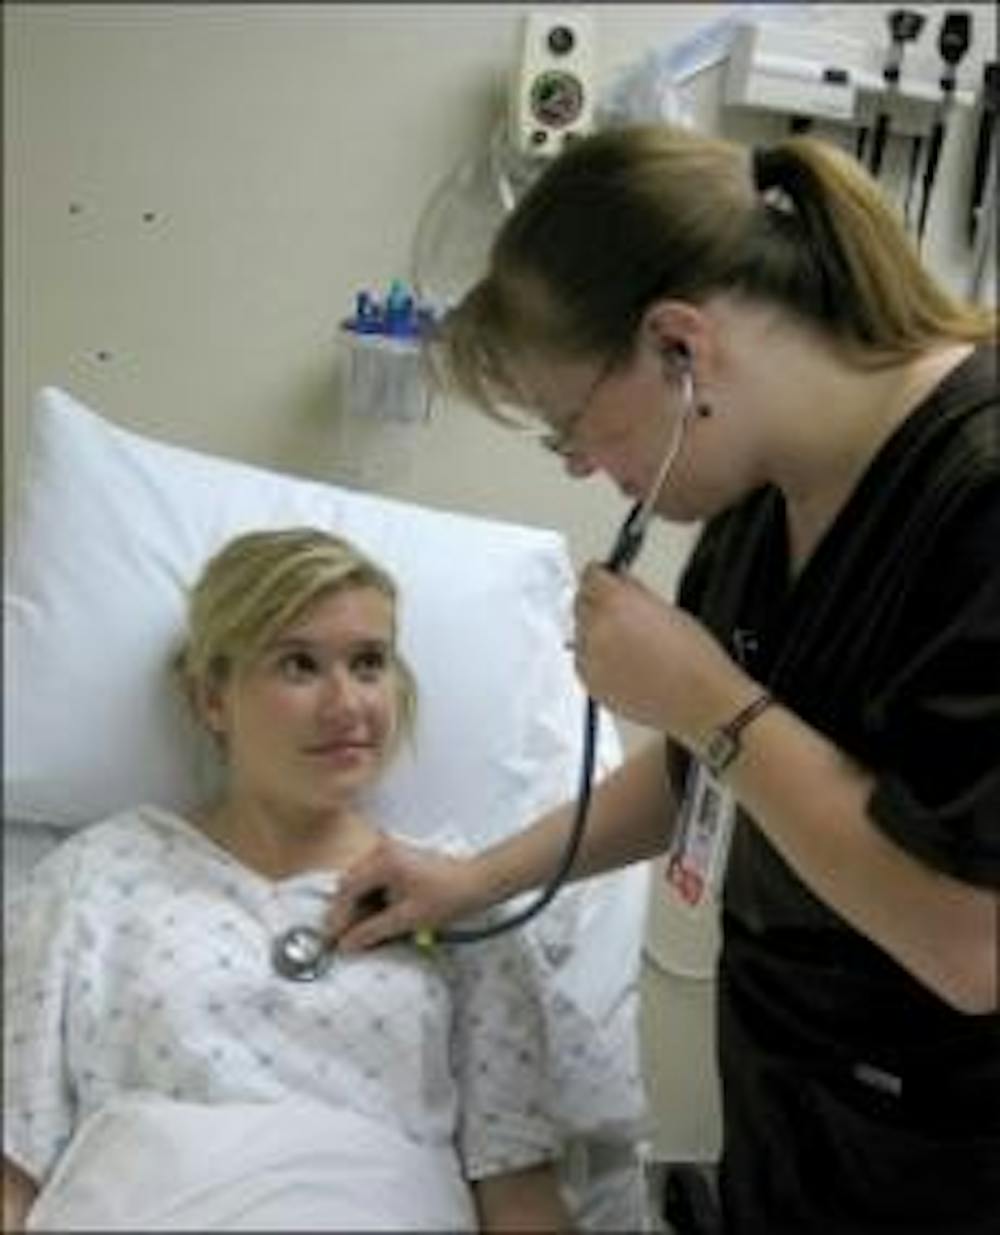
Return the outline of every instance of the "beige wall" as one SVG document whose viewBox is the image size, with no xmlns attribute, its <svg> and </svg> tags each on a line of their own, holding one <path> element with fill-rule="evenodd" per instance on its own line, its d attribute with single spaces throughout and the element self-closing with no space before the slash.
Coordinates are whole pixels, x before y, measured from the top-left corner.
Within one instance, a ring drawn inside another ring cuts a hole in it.
<svg viewBox="0 0 1000 1235">
<path fill-rule="evenodd" d="M 32 391 L 43 383 L 61 385 L 123 425 L 176 443 L 318 478 L 356 482 L 429 504 L 566 528 L 577 561 L 603 553 L 623 503 L 601 481 L 571 485 L 547 459 L 461 407 L 439 406 L 429 424 L 395 435 L 361 472 L 338 455 L 336 326 L 356 291 L 408 273 L 415 220 L 433 188 L 492 128 L 526 5 L 273 4 L 5 4 L 5 478 L 11 495 L 24 449 Z M 649 1068 L 662 1115 L 656 1138 L 658 1151 L 675 1156 L 709 1154 L 717 1147 L 718 1121 L 710 1054 L 710 983 L 666 974 L 650 964 L 646 1010 Z M 587 5 L 597 21 L 601 83 L 654 46 L 665 46 L 732 5 Z M 651 950 L 664 968 L 704 974 L 710 966 L 714 937 L 711 922 L 691 926 L 657 903 Z M 933 219 L 930 253 L 949 281 L 961 286 L 966 256 L 959 239 L 956 198 Z M 827 28 L 884 42 L 886 5 L 816 6 Z M 663 590 L 672 588 L 690 533 L 659 527 L 641 568 Z M 975 5 L 979 33 L 970 66 L 980 63 L 996 40 L 991 7 Z M 959 133 L 947 150 L 942 182 L 962 187 Z M 708 78 L 698 100 L 707 126 L 723 122 Z M 735 135 L 766 138 L 780 130 L 774 123 L 739 121 Z M 931 16 L 934 38 L 944 5 L 919 5 Z"/>
</svg>

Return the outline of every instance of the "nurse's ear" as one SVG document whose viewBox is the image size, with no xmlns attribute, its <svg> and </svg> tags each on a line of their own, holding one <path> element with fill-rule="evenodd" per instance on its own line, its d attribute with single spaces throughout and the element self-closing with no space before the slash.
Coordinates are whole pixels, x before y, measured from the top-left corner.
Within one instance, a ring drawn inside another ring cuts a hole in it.
<svg viewBox="0 0 1000 1235">
<path fill-rule="evenodd" d="M 640 324 L 640 336 L 647 345 L 681 369 L 691 372 L 696 370 L 709 345 L 709 324 L 704 312 L 697 306 L 680 300 L 658 300 L 647 306 Z"/>
</svg>

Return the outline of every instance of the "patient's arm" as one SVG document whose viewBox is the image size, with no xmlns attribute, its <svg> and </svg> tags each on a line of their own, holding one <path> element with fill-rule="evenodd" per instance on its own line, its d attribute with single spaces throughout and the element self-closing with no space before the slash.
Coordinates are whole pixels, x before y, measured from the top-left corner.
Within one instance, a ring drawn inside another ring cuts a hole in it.
<svg viewBox="0 0 1000 1235">
<path fill-rule="evenodd" d="M 559 1190 L 555 1168 L 551 1162 L 482 1179 L 473 1184 L 478 1213 L 480 1230 L 486 1232 L 534 1231 L 566 1233 L 572 1231 L 572 1222 Z"/>
<path fill-rule="evenodd" d="M 26 1216 L 39 1190 L 33 1180 L 21 1169 L 5 1157 L 3 1161 L 3 1232 L 20 1232 L 24 1230 Z"/>
</svg>

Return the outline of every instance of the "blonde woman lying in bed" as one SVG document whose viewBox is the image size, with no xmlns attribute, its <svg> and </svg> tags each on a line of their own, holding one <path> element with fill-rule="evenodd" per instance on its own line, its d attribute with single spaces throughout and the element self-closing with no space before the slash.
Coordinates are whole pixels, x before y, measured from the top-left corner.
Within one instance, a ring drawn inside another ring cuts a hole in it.
<svg viewBox="0 0 1000 1235">
<path fill-rule="evenodd" d="M 361 803 L 413 722 L 415 686 L 396 644 L 395 585 L 381 569 L 345 542 L 322 532 L 297 529 L 242 535 L 211 560 L 191 597 L 188 643 L 178 663 L 189 697 L 223 756 L 226 786 L 220 800 L 189 819 L 145 805 L 81 831 L 35 868 L 24 894 L 11 906 L 6 972 L 4 1209 L 6 1229 L 431 1229 L 565 1229 L 569 1223 L 553 1170 L 560 1138 L 544 1105 L 545 1023 L 518 942 L 509 938 L 449 955 L 430 955 L 403 941 L 366 956 L 338 958 L 316 981 L 290 981 L 272 967 L 272 941 L 296 923 L 321 924 L 340 872 L 375 842 L 376 830 Z"/>
</svg>

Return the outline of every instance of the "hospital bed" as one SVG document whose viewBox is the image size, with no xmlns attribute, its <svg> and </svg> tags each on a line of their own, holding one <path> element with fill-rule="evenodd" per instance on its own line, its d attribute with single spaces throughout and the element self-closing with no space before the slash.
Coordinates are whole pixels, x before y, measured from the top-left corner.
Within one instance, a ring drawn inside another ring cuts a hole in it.
<svg viewBox="0 0 1000 1235">
<path fill-rule="evenodd" d="M 360 544 L 391 569 L 400 584 L 402 643 L 420 682 L 421 708 L 414 748 L 404 751 L 377 792 L 377 813 L 386 827 L 416 838 L 457 829 L 476 847 L 506 835 L 577 790 L 583 699 L 565 646 L 574 580 L 563 539 L 555 532 L 449 513 L 296 478 L 158 443 L 115 426 L 62 391 L 49 387 L 37 397 L 16 525 L 5 563 L 5 880 L 9 894 L 29 866 L 71 831 L 135 803 L 153 802 L 182 812 L 207 793 L 212 772 L 191 722 L 165 680 L 167 656 L 181 629 L 185 589 L 215 547 L 246 528 L 315 525 L 333 529 Z M 646 1226 L 642 1154 L 644 1111 L 637 1042 L 638 973 L 647 894 L 647 870 L 638 866 L 568 887 L 524 931 L 551 979 L 546 997 L 577 1000 L 608 1044 L 609 1071 L 601 1098 L 575 1102 L 571 1061 L 563 1061 L 566 1141 L 563 1177 L 583 1230 L 638 1230 Z M 618 763 L 621 749 L 609 717 L 602 718 L 598 752 L 600 773 Z"/>
</svg>

